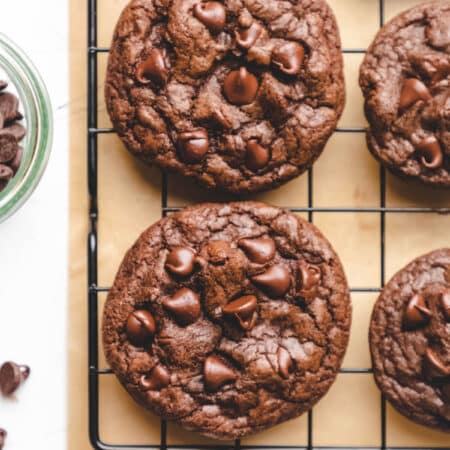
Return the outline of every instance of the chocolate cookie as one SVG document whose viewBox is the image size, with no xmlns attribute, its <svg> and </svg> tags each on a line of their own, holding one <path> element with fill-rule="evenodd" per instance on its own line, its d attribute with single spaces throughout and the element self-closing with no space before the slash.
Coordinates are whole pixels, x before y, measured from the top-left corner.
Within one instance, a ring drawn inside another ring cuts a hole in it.
<svg viewBox="0 0 450 450">
<path fill-rule="evenodd" d="M 381 390 L 386 397 L 399 412 L 418 423 L 450 432 L 450 249 L 441 249 L 416 259 L 393 277 L 386 286 L 375 305 L 370 326 L 370 344 L 375 380 Z"/>
<path fill-rule="evenodd" d="M 236 193 L 254 192 L 273 188 L 307 170 L 321 153 L 341 114 L 345 99 L 340 39 L 333 13 L 323 0 L 247 0 L 231 1 L 174 0 L 170 1 L 132 0 L 123 13 L 117 25 L 110 54 L 106 82 L 106 104 L 115 128 L 129 150 L 144 161 L 188 176 L 211 188 L 219 188 Z"/>
<path fill-rule="evenodd" d="M 360 82 L 365 98 L 365 112 L 370 125 L 367 135 L 368 146 L 373 155 L 396 174 L 411 177 L 432 185 L 450 188 L 450 3 L 445 1 L 424 4 L 402 13 L 381 29 L 368 51 L 360 71 Z"/>
<path fill-rule="evenodd" d="M 245 202 L 225 204 L 205 204 L 186 209 L 164 218 L 145 231 L 125 257 L 108 297 L 104 311 L 103 336 L 107 360 L 123 385 L 138 402 L 165 418 L 175 421 L 185 427 L 219 439 L 239 438 L 295 417 L 308 410 L 325 394 L 336 377 L 348 342 L 351 317 L 351 307 L 346 279 L 338 257 L 327 241 L 315 227 L 292 213 L 258 203 Z"/>
</svg>

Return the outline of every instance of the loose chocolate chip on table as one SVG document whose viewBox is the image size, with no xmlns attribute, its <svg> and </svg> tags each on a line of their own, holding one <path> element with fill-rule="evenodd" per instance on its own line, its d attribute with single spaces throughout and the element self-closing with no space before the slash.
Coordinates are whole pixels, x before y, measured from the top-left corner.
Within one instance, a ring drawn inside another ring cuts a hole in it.
<svg viewBox="0 0 450 450">
<path fill-rule="evenodd" d="M 289 271 L 285 267 L 281 265 L 274 265 L 262 274 L 258 275 L 252 277 L 251 280 L 261 288 L 269 297 L 275 298 L 284 296 L 290 288 L 291 282 Z"/>
<path fill-rule="evenodd" d="M 5 133 L 4 130 L 0 130 L 0 163 L 6 163 L 14 159 L 17 153 L 18 149 L 17 139 L 14 135 L 9 133 Z"/>
<path fill-rule="evenodd" d="M 289 75 L 294 75 L 298 74 L 301 70 L 304 58 L 305 51 L 302 45 L 301 45 L 296 42 L 288 42 L 279 47 L 275 49 L 272 55 L 272 63 L 280 70 L 285 73 Z"/>
<path fill-rule="evenodd" d="M 167 257 L 165 264 L 166 269 L 171 273 L 178 276 L 185 277 L 190 276 L 194 272 L 195 264 L 195 254 L 193 250 L 188 247 L 176 247 L 171 250 Z"/>
<path fill-rule="evenodd" d="M 223 88 L 225 96 L 230 103 L 238 105 L 246 105 L 252 103 L 256 96 L 259 87 L 257 78 L 244 67 L 242 67 L 238 70 L 232 71 L 224 78 Z"/>
<path fill-rule="evenodd" d="M 170 375 L 169 371 L 163 365 L 158 365 L 151 371 L 150 375 L 143 375 L 141 378 L 141 385 L 147 390 L 157 390 L 165 387 L 169 385 L 170 381 Z"/>
<path fill-rule="evenodd" d="M 190 163 L 196 163 L 201 161 L 207 153 L 209 147 L 208 132 L 204 129 L 201 128 L 196 130 L 180 133 L 178 137 L 179 149 L 182 158 L 185 162 Z"/>
<path fill-rule="evenodd" d="M 132 312 L 129 316 L 127 320 L 126 329 L 127 335 L 129 339 L 133 344 L 140 345 L 145 343 L 150 340 L 154 335 L 156 330 L 156 326 L 155 321 L 152 314 L 146 310 L 137 310 Z"/>
<path fill-rule="evenodd" d="M 239 298 L 227 304 L 222 307 L 223 314 L 226 316 L 232 317 L 238 321 L 240 325 L 244 330 L 248 330 L 252 328 L 256 321 L 257 316 L 256 312 L 257 306 L 257 301 L 256 296 L 248 295 Z"/>
<path fill-rule="evenodd" d="M 270 156 L 269 150 L 265 147 L 259 144 L 258 140 L 250 140 L 247 144 L 246 149 L 247 149 L 246 153 L 245 162 L 248 169 L 255 171 L 264 168 L 267 164 L 269 162 Z"/>
<path fill-rule="evenodd" d="M 303 262 L 300 265 L 301 289 L 305 291 L 310 291 L 311 289 L 319 284 L 321 277 L 321 271 L 319 267 Z"/>
<path fill-rule="evenodd" d="M 443 310 L 445 318 L 449 321 L 450 321 L 450 289 L 444 292 L 441 297 L 441 303 Z"/>
<path fill-rule="evenodd" d="M 9 180 L 13 177 L 14 173 L 12 169 L 10 167 L 3 164 L 0 164 L 0 180 Z"/>
<path fill-rule="evenodd" d="M 426 302 L 423 296 L 418 293 L 411 298 L 406 307 L 403 319 L 403 324 L 405 328 L 409 330 L 424 326 L 430 321 L 432 314 L 431 310 L 427 306 Z"/>
<path fill-rule="evenodd" d="M 182 288 L 171 297 L 163 300 L 163 306 L 174 315 L 177 322 L 182 325 L 188 325 L 196 321 L 200 316 L 200 306 L 199 295 L 193 291 L 187 288 Z"/>
<path fill-rule="evenodd" d="M 426 85 L 421 81 L 414 78 L 410 78 L 405 80 L 401 91 L 399 103 L 399 110 L 403 111 L 418 101 L 421 100 L 425 101 L 431 99 L 431 95 Z"/>
<path fill-rule="evenodd" d="M 238 245 L 245 253 L 249 260 L 255 263 L 261 264 L 265 263 L 269 261 L 274 257 L 275 253 L 275 242 L 270 238 L 262 238 L 248 239 L 247 238 L 239 240 Z"/>
<path fill-rule="evenodd" d="M 237 377 L 235 370 L 230 367 L 223 359 L 214 355 L 211 355 L 205 360 L 203 373 L 204 377 L 205 386 L 208 391 L 216 391 L 222 387 L 222 386 L 235 380 Z"/>
<path fill-rule="evenodd" d="M 155 82 L 159 84 L 166 84 L 168 77 L 168 72 L 164 58 L 164 54 L 161 50 L 154 48 L 156 49 L 152 49 L 148 57 L 138 65 L 136 72 L 136 77 L 139 82 L 146 84 L 151 82 Z"/>
<path fill-rule="evenodd" d="M 278 362 L 279 372 L 282 377 L 286 379 L 289 378 L 292 369 L 293 363 L 289 353 L 285 348 L 281 347 L 280 347 L 277 352 Z"/>
<path fill-rule="evenodd" d="M 7 435 L 7 431 L 1 428 L 0 428 L 0 450 L 2 450 L 5 444 L 6 439 Z"/>
<path fill-rule="evenodd" d="M 446 367 L 436 353 L 430 348 L 426 349 L 425 357 L 426 367 L 429 375 L 432 379 L 436 379 L 445 378 L 450 376 L 450 367 Z"/>
<path fill-rule="evenodd" d="M 253 46 L 261 34 L 262 32 L 262 27 L 259 23 L 255 22 L 248 28 L 243 28 L 235 32 L 236 37 L 236 41 L 240 47 L 247 49 Z"/>
<path fill-rule="evenodd" d="M 428 168 L 433 169 L 441 167 L 443 163 L 443 153 L 439 143 L 434 136 L 428 136 L 416 144 L 415 147 L 417 151 L 421 157 L 421 161 L 424 166 Z"/>
<path fill-rule="evenodd" d="M 218 33 L 224 29 L 226 21 L 226 11 L 224 5 L 218 2 L 214 1 L 206 2 L 199 3 L 194 6 L 194 16 L 207 27 L 210 31 L 214 33 Z"/>
<path fill-rule="evenodd" d="M 7 396 L 12 395 L 29 376 L 30 372 L 30 368 L 25 365 L 19 365 L 13 362 L 5 362 L 0 368 L 0 389 L 3 395 Z"/>
</svg>

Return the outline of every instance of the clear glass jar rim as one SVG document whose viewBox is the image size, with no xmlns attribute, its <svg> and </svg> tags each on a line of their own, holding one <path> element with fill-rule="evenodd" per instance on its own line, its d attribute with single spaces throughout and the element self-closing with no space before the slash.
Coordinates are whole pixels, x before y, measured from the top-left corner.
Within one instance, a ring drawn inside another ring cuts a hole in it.
<svg viewBox="0 0 450 450">
<path fill-rule="evenodd" d="M 31 117 L 27 117 L 27 126 L 32 128 L 33 138 L 33 153 L 23 175 L 12 190 L 7 190 L 5 195 L 0 195 L 0 223 L 20 208 L 32 194 L 40 181 L 46 167 L 50 153 L 53 135 L 53 121 L 51 104 L 48 92 L 38 71 L 26 54 L 4 34 L 0 33 L 0 63 L 8 66 L 4 68 L 13 77 L 17 88 L 25 99 L 26 105 L 23 105 Z"/>
</svg>

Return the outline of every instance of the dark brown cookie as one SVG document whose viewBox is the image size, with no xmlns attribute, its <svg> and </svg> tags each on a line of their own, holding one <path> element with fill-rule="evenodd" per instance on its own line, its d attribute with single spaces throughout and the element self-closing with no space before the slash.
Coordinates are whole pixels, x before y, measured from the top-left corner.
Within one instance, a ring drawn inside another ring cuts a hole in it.
<svg viewBox="0 0 450 450">
<path fill-rule="evenodd" d="M 375 379 L 379 387 L 386 397 L 399 412 L 418 423 L 450 432 L 450 249 L 441 249 L 416 259 L 394 276 L 385 287 L 374 308 L 370 328 L 370 345 Z"/>
<path fill-rule="evenodd" d="M 365 98 L 365 112 L 370 125 L 367 135 L 368 146 L 373 155 L 396 174 L 411 177 L 435 186 L 450 187 L 450 33 L 450 3 L 446 1 L 424 4 L 402 13 L 382 28 L 369 49 L 360 71 L 360 82 Z"/>
<path fill-rule="evenodd" d="M 347 345 L 351 318 L 351 307 L 346 279 L 339 259 L 327 241 L 315 227 L 292 213 L 259 203 L 244 202 L 225 204 L 205 204 L 189 208 L 164 218 L 144 232 L 125 257 L 108 297 L 104 311 L 103 336 L 107 360 L 123 385 L 138 402 L 165 418 L 175 421 L 185 427 L 219 439 L 235 439 L 295 417 L 308 410 L 324 395 L 336 377 Z"/>
<path fill-rule="evenodd" d="M 109 113 L 115 128 L 129 150 L 144 161 L 188 176 L 211 188 L 218 188 L 237 193 L 253 192 L 270 189 L 297 176 L 310 167 L 322 151 L 342 112 L 345 99 L 340 39 L 333 13 L 324 0 L 252 0 L 226 1 L 176 0 L 172 1 L 132 0 L 123 13 L 116 28 L 110 54 L 106 83 L 106 100 Z"/>
</svg>

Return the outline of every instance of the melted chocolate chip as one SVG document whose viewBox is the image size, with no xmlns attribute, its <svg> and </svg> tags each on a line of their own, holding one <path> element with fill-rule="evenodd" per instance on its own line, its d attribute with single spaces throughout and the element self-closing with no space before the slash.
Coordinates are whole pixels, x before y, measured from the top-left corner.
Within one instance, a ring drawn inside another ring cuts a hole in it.
<svg viewBox="0 0 450 450">
<path fill-rule="evenodd" d="M 294 75 L 298 74 L 301 70 L 303 63 L 305 52 L 304 47 L 296 42 L 288 42 L 275 49 L 272 55 L 272 63 L 280 70 L 284 73 L 290 75 Z"/>
<path fill-rule="evenodd" d="M 168 386 L 170 382 L 170 375 L 169 371 L 163 365 L 158 365 L 151 371 L 150 375 L 143 375 L 141 378 L 141 384 L 144 389 L 149 390 L 158 390 Z"/>
<path fill-rule="evenodd" d="M 235 370 L 228 366 L 228 364 L 221 358 L 214 355 L 210 355 L 205 361 L 203 373 L 205 386 L 208 391 L 216 391 L 222 386 L 235 380 L 237 377 Z"/>
<path fill-rule="evenodd" d="M 239 70 L 231 71 L 224 80 L 223 89 L 225 96 L 230 103 L 238 105 L 246 105 L 252 103 L 256 96 L 259 87 L 257 78 L 244 67 L 241 67 Z"/>
<path fill-rule="evenodd" d="M 148 57 L 138 65 L 136 72 L 136 77 L 138 81 L 144 84 L 152 82 L 152 81 L 159 84 L 166 84 L 168 77 L 168 72 L 164 58 L 164 55 L 162 51 L 158 49 L 152 49 Z"/>
<path fill-rule="evenodd" d="M 285 348 L 281 347 L 278 350 L 277 354 L 278 362 L 278 369 L 281 377 L 286 379 L 289 378 L 293 365 L 293 363 L 289 353 Z"/>
<path fill-rule="evenodd" d="M 180 133 L 178 137 L 179 149 L 182 158 L 185 162 L 190 163 L 197 163 L 201 161 L 207 153 L 209 146 L 208 134 L 206 130 L 201 128 L 191 131 Z"/>
<path fill-rule="evenodd" d="M 193 291 L 187 288 L 182 288 L 174 294 L 171 298 L 167 298 L 163 300 L 163 306 L 174 315 L 176 321 L 181 325 L 188 325 L 196 321 L 200 316 L 200 306 L 199 295 Z"/>
<path fill-rule="evenodd" d="M 145 310 L 136 310 L 131 313 L 127 319 L 126 330 L 127 335 L 130 341 L 131 342 L 136 345 L 141 345 L 151 340 L 154 335 L 156 330 L 156 326 L 155 321 L 152 315 L 149 311 Z"/>
<path fill-rule="evenodd" d="M 424 166 L 431 169 L 435 169 L 441 167 L 443 163 L 443 153 L 439 143 L 434 136 L 428 136 L 415 145 L 417 151 L 421 156 L 421 161 Z"/>
<path fill-rule="evenodd" d="M 243 48 L 248 49 L 253 46 L 261 34 L 262 32 L 262 27 L 259 23 L 255 22 L 251 24 L 251 26 L 247 28 L 243 28 L 235 32 L 236 41 L 239 46 Z"/>
<path fill-rule="evenodd" d="M 0 368 L 0 389 L 3 395 L 8 396 L 12 395 L 29 376 L 30 372 L 30 368 L 25 365 L 19 365 L 13 362 L 5 362 Z"/>
<path fill-rule="evenodd" d="M 428 308 L 423 296 L 419 294 L 415 294 L 409 301 L 406 307 L 403 318 L 403 324 L 405 329 L 409 330 L 424 326 L 428 323 L 432 315 L 432 311 Z"/>
<path fill-rule="evenodd" d="M 431 95 L 426 85 L 421 81 L 414 78 L 410 78 L 405 80 L 401 91 L 399 103 L 399 110 L 403 111 L 418 101 L 421 100 L 425 101 L 431 99 Z"/>
<path fill-rule="evenodd" d="M 245 164 L 250 170 L 255 171 L 264 168 L 270 160 L 270 153 L 268 149 L 259 144 L 258 140 L 251 140 L 247 142 Z"/>
<path fill-rule="evenodd" d="M 270 238 L 259 238 L 251 239 L 247 238 L 239 240 L 238 245 L 245 253 L 249 260 L 255 263 L 259 264 L 263 264 L 273 259 L 275 252 L 275 242 Z"/>
<path fill-rule="evenodd" d="M 443 310 L 444 316 L 448 322 L 449 320 L 450 322 L 450 289 L 447 289 L 441 296 L 441 303 Z"/>
<path fill-rule="evenodd" d="M 240 325 L 244 330 L 248 330 L 252 328 L 256 321 L 257 316 L 256 312 L 257 306 L 257 300 L 255 296 L 250 295 L 241 297 L 229 303 L 222 307 L 223 314 L 234 318 L 238 321 Z"/>
<path fill-rule="evenodd" d="M 190 276 L 194 272 L 195 264 L 195 254 L 193 250 L 188 247 L 174 247 L 170 252 L 167 257 L 165 264 L 165 268 L 172 274 L 177 276 L 184 277 Z"/>
<path fill-rule="evenodd" d="M 224 5 L 218 2 L 214 1 L 199 3 L 194 7 L 194 16 L 207 27 L 210 31 L 214 33 L 218 33 L 224 29 L 226 21 L 226 11 Z"/>
<path fill-rule="evenodd" d="M 428 375 L 433 379 L 445 378 L 450 376 L 450 367 L 446 367 L 436 353 L 430 348 L 427 348 L 425 355 L 425 359 Z"/>
<path fill-rule="evenodd" d="M 274 298 L 281 297 L 285 295 L 289 289 L 291 284 L 291 280 L 289 271 L 282 265 L 275 265 L 270 268 L 265 272 L 259 275 L 254 276 L 250 279 L 256 284 L 270 297 Z"/>
<path fill-rule="evenodd" d="M 318 285 L 321 279 L 321 272 L 320 267 L 306 263 L 305 262 L 300 263 L 301 289 L 304 291 L 309 291 Z"/>
</svg>

